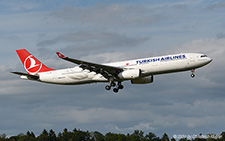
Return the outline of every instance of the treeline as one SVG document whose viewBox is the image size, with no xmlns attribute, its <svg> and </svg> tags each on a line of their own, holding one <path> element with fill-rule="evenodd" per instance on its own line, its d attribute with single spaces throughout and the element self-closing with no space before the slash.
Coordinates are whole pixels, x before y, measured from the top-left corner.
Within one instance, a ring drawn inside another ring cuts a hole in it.
<svg viewBox="0 0 225 141">
<path fill-rule="evenodd" d="M 56 134 L 52 129 L 48 132 L 45 128 L 43 131 L 39 136 L 35 136 L 34 132 L 27 131 L 26 135 L 22 133 L 16 136 L 7 137 L 7 135 L 5 134 L 1 134 L 0 137 L 0 141 L 177 141 L 175 140 L 184 141 L 225 141 L 225 132 L 221 133 L 218 137 L 214 134 L 202 135 L 195 136 L 195 138 L 189 138 L 189 136 L 183 135 L 178 136 L 176 135 L 170 139 L 168 135 L 165 132 L 162 137 L 157 137 L 154 133 L 150 132 L 149 133 L 144 135 L 144 131 L 135 130 L 134 133 L 125 135 L 126 134 L 121 134 L 113 133 L 109 132 L 104 135 L 101 133 L 96 131 L 94 132 L 85 131 L 77 130 L 76 127 L 73 131 L 69 131 L 65 128 L 63 132 L 59 132 L 56 136 Z"/>
</svg>

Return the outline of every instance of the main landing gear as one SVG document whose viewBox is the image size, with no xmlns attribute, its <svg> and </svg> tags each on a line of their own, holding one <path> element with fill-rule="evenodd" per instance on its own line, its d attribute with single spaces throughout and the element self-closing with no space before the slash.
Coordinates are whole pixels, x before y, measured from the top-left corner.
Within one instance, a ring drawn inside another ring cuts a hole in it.
<svg viewBox="0 0 225 141">
<path fill-rule="evenodd" d="M 195 76 L 194 71 L 195 73 L 195 69 L 192 69 L 191 72 L 192 72 L 191 77 L 194 78 Z"/>
<path fill-rule="evenodd" d="M 119 91 L 119 89 L 123 89 L 125 87 L 121 84 L 121 82 L 118 82 L 117 86 L 116 83 L 112 81 L 110 83 L 109 85 L 107 85 L 105 87 L 106 90 L 110 90 L 111 89 L 111 87 L 115 87 L 113 90 L 116 93 Z M 115 86 L 116 86 L 116 87 Z"/>
</svg>

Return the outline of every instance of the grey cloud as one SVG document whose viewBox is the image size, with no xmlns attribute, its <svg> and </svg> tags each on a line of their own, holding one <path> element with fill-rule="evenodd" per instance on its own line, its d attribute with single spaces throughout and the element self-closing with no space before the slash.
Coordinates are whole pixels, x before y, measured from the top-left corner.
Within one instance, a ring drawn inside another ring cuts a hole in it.
<svg viewBox="0 0 225 141">
<path fill-rule="evenodd" d="M 220 39 L 223 38 L 225 38 L 225 34 L 221 32 L 220 32 L 216 34 L 216 37 Z"/>
<path fill-rule="evenodd" d="M 4 8 L 6 9 L 3 9 L 3 11 L 6 10 L 8 11 L 21 12 L 25 10 L 33 10 L 39 8 L 40 8 L 40 4 L 39 6 L 38 4 L 33 2 L 27 1 L 25 5 L 23 1 L 1 1 L 1 7 Z"/>
<path fill-rule="evenodd" d="M 106 26 L 123 26 L 123 27 L 135 25 L 149 25 L 153 23 L 157 22 L 165 18 L 165 17 L 160 14 L 156 13 L 153 12 L 155 11 L 151 9 L 144 6 L 138 5 L 125 5 L 113 4 L 111 5 L 98 5 L 90 7 L 81 8 L 77 7 L 70 8 L 66 8 L 60 11 L 56 12 L 52 12 L 51 15 L 52 17 L 61 19 L 66 21 L 70 21 L 76 23 L 84 23 L 82 24 L 95 23 L 100 24 Z"/>
<path fill-rule="evenodd" d="M 11 40 L 15 40 L 21 38 L 19 36 L 15 35 L 10 35 L 8 38 Z"/>
<path fill-rule="evenodd" d="M 220 8 L 225 8 L 225 2 L 216 2 L 212 4 L 211 4 L 206 7 L 207 10 L 214 10 Z"/>
<path fill-rule="evenodd" d="M 104 54 L 104 52 L 117 52 L 117 50 L 128 50 L 128 51 L 132 48 L 134 48 L 147 41 L 151 39 L 148 37 L 139 37 L 129 36 L 122 34 L 109 32 L 97 31 L 81 31 L 83 32 L 70 33 L 64 34 L 50 40 L 44 40 L 39 42 L 38 44 L 41 48 L 45 48 L 44 47 L 61 43 L 64 47 L 59 50 L 63 52 L 64 53 L 68 53 L 67 55 L 79 57 L 82 56 L 86 56 L 94 53 L 95 55 L 98 54 Z"/>
<path fill-rule="evenodd" d="M 46 46 L 53 45 L 60 42 L 79 43 L 87 43 L 88 45 L 88 42 L 93 43 L 101 41 L 104 43 L 104 41 L 109 44 L 111 43 L 115 46 L 125 46 L 123 45 L 129 46 L 129 45 L 133 46 L 137 44 L 136 42 L 139 42 L 144 41 L 149 39 L 147 38 L 143 38 L 139 37 L 139 38 L 130 37 L 116 33 L 93 31 L 85 31 L 87 32 L 81 31 L 83 32 L 69 33 L 62 35 L 60 35 L 54 39 L 41 41 L 36 45 L 41 46 Z M 97 45 L 96 47 L 98 47 Z"/>
<path fill-rule="evenodd" d="M 213 39 L 208 38 L 210 39 L 204 39 L 194 40 L 183 45 L 175 48 L 174 50 L 181 52 L 195 52 L 204 53 L 206 54 L 214 60 L 207 66 L 203 69 L 199 69 L 202 73 L 201 73 L 197 75 L 202 75 L 200 80 L 195 81 L 195 82 L 197 86 L 204 87 L 209 91 L 205 92 L 206 93 L 212 93 L 219 94 L 214 98 L 219 97 L 223 96 L 221 95 L 220 95 L 225 84 L 225 80 L 224 73 L 225 70 L 224 63 L 225 50 L 224 45 L 225 47 L 225 42 L 224 38 L 218 39 Z M 197 69 L 196 73 L 199 73 Z M 202 72 L 203 73 L 205 74 L 203 76 Z M 214 90 L 214 92 L 211 91 Z"/>
<path fill-rule="evenodd" d="M 128 127 L 124 127 L 126 128 L 121 127 L 121 125 L 114 125 L 112 124 L 106 125 L 106 128 L 110 128 L 108 129 L 113 130 L 121 133 L 121 132 L 126 134 L 128 132 L 126 131 L 133 132 L 135 130 L 153 131 L 156 130 L 152 127 L 152 123 L 148 122 L 139 122 L 141 123 L 136 123 L 135 125 Z"/>
</svg>

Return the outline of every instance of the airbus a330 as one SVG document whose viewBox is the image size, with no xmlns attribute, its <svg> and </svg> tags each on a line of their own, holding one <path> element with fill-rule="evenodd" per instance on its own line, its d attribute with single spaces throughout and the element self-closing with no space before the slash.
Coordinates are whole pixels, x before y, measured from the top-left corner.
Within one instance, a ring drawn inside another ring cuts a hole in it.
<svg viewBox="0 0 225 141">
<path fill-rule="evenodd" d="M 194 71 L 198 68 L 202 67 L 210 63 L 213 60 L 204 54 L 194 53 L 184 53 L 178 54 L 147 58 L 131 60 L 111 63 L 101 64 L 95 63 L 74 59 L 67 57 L 60 53 L 56 52 L 59 58 L 77 64 L 76 66 L 72 68 L 56 70 L 48 67 L 43 64 L 32 55 L 28 51 L 24 49 L 16 50 L 16 51 L 27 73 L 21 72 L 11 72 L 18 75 L 23 79 L 37 81 L 46 83 L 68 85 L 73 85 L 94 83 L 101 82 L 108 82 L 109 84 L 105 86 L 106 91 L 112 88 L 115 93 L 124 88 L 122 84 L 123 80 L 124 81 L 130 80 L 132 84 L 147 84 L 153 82 L 153 76 L 155 75 L 185 71 L 191 71 L 191 78 L 195 77 Z"/>
</svg>

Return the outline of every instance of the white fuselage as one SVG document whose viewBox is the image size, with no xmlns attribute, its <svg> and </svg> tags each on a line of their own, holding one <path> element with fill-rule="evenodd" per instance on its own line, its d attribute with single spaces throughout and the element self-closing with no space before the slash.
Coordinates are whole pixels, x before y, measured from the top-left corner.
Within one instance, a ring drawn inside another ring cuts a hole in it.
<svg viewBox="0 0 225 141">
<path fill-rule="evenodd" d="M 148 58 L 138 59 L 119 62 L 103 64 L 105 65 L 123 68 L 124 70 L 131 69 L 140 69 L 141 71 L 141 77 L 146 77 L 148 76 L 169 73 L 184 71 L 195 69 L 203 66 L 206 65 L 212 61 L 212 59 L 202 54 L 192 53 L 181 53 L 183 54 L 179 54 L 163 56 Z M 104 77 L 100 74 L 96 74 L 95 72 L 90 72 L 89 70 L 83 69 L 78 66 L 77 66 L 73 68 L 72 68 L 57 70 L 46 72 L 38 73 L 39 77 L 39 81 L 47 83 L 60 84 L 70 85 L 81 84 L 89 83 L 102 82 L 108 82 L 109 80 Z M 123 81 L 126 79 L 122 80 Z"/>
</svg>

